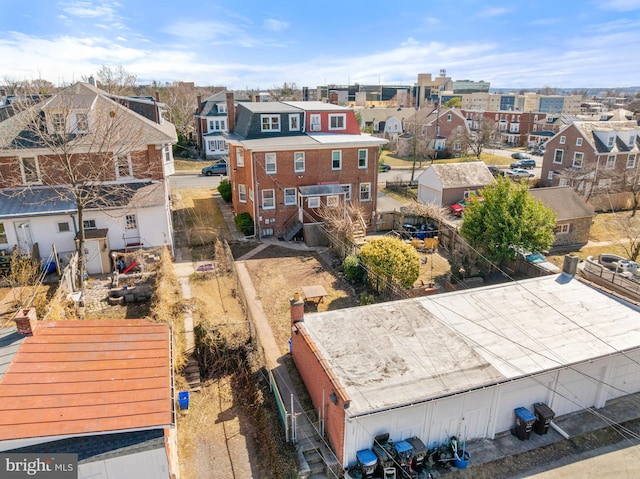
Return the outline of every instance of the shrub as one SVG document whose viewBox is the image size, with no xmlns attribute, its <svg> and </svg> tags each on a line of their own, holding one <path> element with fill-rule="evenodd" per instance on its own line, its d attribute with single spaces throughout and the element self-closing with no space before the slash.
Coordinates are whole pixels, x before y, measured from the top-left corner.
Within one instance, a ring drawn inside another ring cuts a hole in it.
<svg viewBox="0 0 640 479">
<path fill-rule="evenodd" d="M 234 217 L 234 221 L 239 231 L 246 236 L 250 236 L 254 234 L 254 224 L 252 219 L 249 213 L 243 213 Z"/>
<path fill-rule="evenodd" d="M 222 198 L 225 202 L 230 202 L 232 198 L 232 188 L 230 183 L 228 179 L 222 179 L 218 187 L 218 190 Z"/>
<path fill-rule="evenodd" d="M 365 270 L 361 265 L 359 257 L 356 255 L 348 255 L 344 260 L 342 264 L 346 279 L 350 282 L 358 284 L 364 282 L 365 276 Z"/>
</svg>

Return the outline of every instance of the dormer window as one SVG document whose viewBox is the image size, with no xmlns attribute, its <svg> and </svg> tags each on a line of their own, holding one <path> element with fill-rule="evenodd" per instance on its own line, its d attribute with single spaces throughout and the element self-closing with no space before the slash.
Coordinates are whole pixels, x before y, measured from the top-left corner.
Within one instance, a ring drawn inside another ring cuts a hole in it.
<svg viewBox="0 0 640 479">
<path fill-rule="evenodd" d="M 266 115 L 261 115 L 261 132 L 280 132 L 280 115 L 270 115 L 264 114 Z"/>
<path fill-rule="evenodd" d="M 127 153 L 126 155 L 116 155 L 114 159 L 115 166 L 116 172 L 116 178 L 129 178 L 133 176 L 132 169 L 131 157 Z"/>
<path fill-rule="evenodd" d="M 51 116 L 51 120 L 52 128 L 54 133 L 61 134 L 65 132 L 65 116 L 60 113 L 52 113 Z"/>
<path fill-rule="evenodd" d="M 346 114 L 334 114 L 329 116 L 329 130 L 342 130 L 346 129 Z"/>
<path fill-rule="evenodd" d="M 299 131 L 300 129 L 300 115 L 298 114 L 289 114 L 289 130 L 292 131 Z"/>
<path fill-rule="evenodd" d="M 630 137 L 628 145 L 631 149 L 635 144 L 636 140 L 636 135 L 632 134 Z"/>
<path fill-rule="evenodd" d="M 75 113 L 75 128 L 74 133 L 87 133 L 89 130 L 89 126 L 88 115 L 85 113 Z"/>
<path fill-rule="evenodd" d="M 608 147 L 613 147 L 615 138 L 614 136 L 610 136 L 608 139 Z"/>
<path fill-rule="evenodd" d="M 37 157 L 21 157 L 20 160 L 20 164 L 22 177 L 24 184 L 37 184 L 41 183 L 40 173 L 39 168 Z"/>
</svg>

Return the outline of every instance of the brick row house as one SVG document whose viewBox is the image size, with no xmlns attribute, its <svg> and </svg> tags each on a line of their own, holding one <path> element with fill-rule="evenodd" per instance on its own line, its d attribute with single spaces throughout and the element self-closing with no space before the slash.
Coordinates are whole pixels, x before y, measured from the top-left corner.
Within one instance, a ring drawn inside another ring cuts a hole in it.
<svg viewBox="0 0 640 479">
<path fill-rule="evenodd" d="M 635 120 L 626 120 L 612 119 L 603 121 L 576 121 L 563 129 L 548 141 L 542 163 L 541 182 L 542 186 L 571 186 L 578 194 L 582 196 L 597 210 L 605 210 L 625 208 L 630 206 L 635 194 L 639 189 L 640 177 L 638 169 L 638 162 L 640 150 L 640 127 Z"/>
<path fill-rule="evenodd" d="M 482 122 L 490 122 L 494 125 L 498 136 L 495 140 L 501 144 L 515 146 L 524 146 L 528 144 L 530 133 L 535 133 L 543 130 L 541 122 L 548 116 L 544 113 L 536 112 L 508 111 L 487 111 L 462 109 L 462 113 L 466 120 L 471 131 L 477 131 L 480 127 Z"/>
<path fill-rule="evenodd" d="M 379 147 L 388 142 L 360 132 L 355 113 L 351 108 L 319 102 L 258 102 L 238 103 L 234 109 L 233 93 L 227 93 L 229 133 L 226 137 L 229 148 L 229 174 L 233 189 L 233 207 L 236 215 L 248 213 L 254 221 L 257 238 L 276 237 L 287 240 L 302 239 L 309 244 L 323 244 L 327 241 L 321 230 L 323 219 L 318 213 L 322 207 L 345 207 L 349 204 L 357 206 L 361 214 L 360 223 L 367 226 L 374 217 L 376 209 Z"/>
<path fill-rule="evenodd" d="M 7 252 L 16 248 L 26 253 L 39 252 L 45 258 L 54 246 L 62 258 L 76 250 L 79 231 L 83 230 L 85 241 L 85 265 L 89 274 L 110 272 L 113 266 L 110 252 L 145 247 L 167 246 L 173 251 L 173 237 L 167 177 L 174 173 L 172 146 L 177 140 L 175 126 L 163 119 L 162 105 L 153 98 L 129 98 L 110 95 L 88 83 L 77 83 L 44 101 L 26 108 L 0 123 L 0 250 Z M 82 208 L 78 208 L 78 198 L 83 198 Z"/>
</svg>

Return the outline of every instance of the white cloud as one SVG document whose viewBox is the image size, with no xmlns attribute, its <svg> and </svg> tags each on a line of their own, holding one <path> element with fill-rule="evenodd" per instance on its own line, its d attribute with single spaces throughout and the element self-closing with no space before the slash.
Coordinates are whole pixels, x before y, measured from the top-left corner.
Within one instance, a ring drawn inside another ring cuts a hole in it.
<svg viewBox="0 0 640 479">
<path fill-rule="evenodd" d="M 115 17 L 116 13 L 115 7 L 121 6 L 116 2 L 111 3 L 105 2 L 95 4 L 91 2 L 86 2 L 80 1 L 78 2 L 68 2 L 60 4 L 62 10 L 72 16 L 87 18 L 110 18 Z"/>
<path fill-rule="evenodd" d="M 282 31 L 288 28 L 289 27 L 289 23 L 285 21 L 282 21 L 274 19 L 266 19 L 263 23 L 265 29 L 268 30 L 278 32 L 278 31 Z"/>
</svg>

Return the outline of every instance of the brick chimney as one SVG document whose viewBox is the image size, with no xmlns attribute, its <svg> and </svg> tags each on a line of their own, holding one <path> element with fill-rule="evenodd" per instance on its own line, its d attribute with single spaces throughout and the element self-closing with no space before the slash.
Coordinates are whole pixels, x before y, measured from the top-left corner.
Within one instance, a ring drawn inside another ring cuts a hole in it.
<svg viewBox="0 0 640 479">
<path fill-rule="evenodd" d="M 233 133 L 235 127 L 236 117 L 236 112 L 234 102 L 234 96 L 233 92 L 226 92 L 227 114 L 227 128 L 229 133 Z"/>
<path fill-rule="evenodd" d="M 202 109 L 202 97 L 201 95 L 197 95 L 197 102 L 196 113 L 199 114 L 201 113 Z"/>
<path fill-rule="evenodd" d="M 31 307 L 32 308 L 26 308 L 19 310 L 17 314 L 14 319 L 18 332 L 19 333 L 25 335 L 33 335 L 34 331 L 37 326 L 37 317 L 35 308 Z"/>
<path fill-rule="evenodd" d="M 155 91 L 155 101 L 159 103 L 160 101 L 160 96 L 159 91 Z"/>
<path fill-rule="evenodd" d="M 292 326 L 296 323 L 300 322 L 304 320 L 304 301 L 300 297 L 299 292 L 295 292 L 293 297 L 290 301 L 291 322 Z"/>
</svg>

